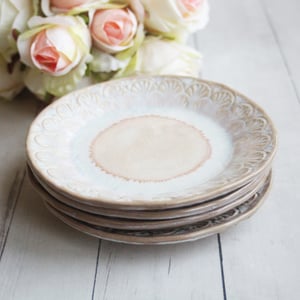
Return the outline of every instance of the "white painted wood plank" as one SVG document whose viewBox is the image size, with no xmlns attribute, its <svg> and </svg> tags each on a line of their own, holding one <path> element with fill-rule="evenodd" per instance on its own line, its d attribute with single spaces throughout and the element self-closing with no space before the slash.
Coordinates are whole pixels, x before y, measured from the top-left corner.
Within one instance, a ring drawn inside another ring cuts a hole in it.
<svg viewBox="0 0 300 300">
<path fill-rule="evenodd" d="M 71 299 L 91 299 L 93 287 L 98 245 L 98 240 L 76 231 L 63 224 L 50 214 L 44 207 L 39 197 L 34 191 L 26 178 L 24 185 L 21 191 L 21 195 L 17 205 L 3 254 L 0 264 L 0 299 L 12 300 Z"/>
<path fill-rule="evenodd" d="M 2 251 L 3 245 L 12 215 L 15 203 L 24 178 L 24 145 L 28 127 L 34 117 L 37 109 L 37 101 L 30 95 L 26 93 L 14 101 L 11 102 L 0 100 L 0 182 L 0 258 Z"/>
<path fill-rule="evenodd" d="M 131 246 L 106 242 L 102 242 L 100 254 L 100 261 L 96 280 L 95 299 L 119 299 L 126 300 L 137 299 L 150 300 L 155 299 L 160 300 L 170 299 L 174 300 L 179 299 L 207 299 L 211 300 L 216 299 L 223 299 L 223 297 L 220 268 L 218 256 L 218 246 L 216 237 L 212 237 L 207 239 L 196 242 L 175 245 L 146 247 L 142 246 Z"/>
<path fill-rule="evenodd" d="M 205 56 L 205 77 L 217 81 L 226 83 L 254 99 L 265 108 L 274 121 L 279 133 L 279 147 L 274 166 L 274 180 L 273 189 L 267 201 L 258 213 L 249 220 L 222 234 L 222 243 L 226 286 L 228 299 L 271 299 L 300 299 L 300 288 L 299 284 L 300 272 L 299 268 L 300 258 L 300 230 L 298 212 L 300 208 L 299 181 L 300 163 L 299 156 L 300 142 L 299 138 L 300 124 L 300 107 L 285 63 L 260 1 L 247 0 L 243 1 L 235 0 L 222 1 L 218 0 L 212 0 L 212 19 L 208 29 L 198 35 L 198 44 L 202 49 Z M 274 1 L 269 1 L 267 5 L 272 6 Z M 281 3 L 284 8 L 286 3 Z"/>
<path fill-rule="evenodd" d="M 262 0 L 264 10 L 271 27 L 276 41 L 280 49 L 291 80 L 295 87 L 299 102 L 300 102 L 300 61 L 299 57 L 300 49 L 300 20 L 299 16 L 300 10 L 300 0 L 288 0 L 284 2 L 277 0 Z"/>
</svg>

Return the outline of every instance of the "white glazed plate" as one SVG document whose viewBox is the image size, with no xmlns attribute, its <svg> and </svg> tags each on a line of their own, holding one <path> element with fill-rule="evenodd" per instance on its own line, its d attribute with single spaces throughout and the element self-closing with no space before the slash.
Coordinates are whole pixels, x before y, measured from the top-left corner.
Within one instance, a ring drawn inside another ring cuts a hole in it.
<svg viewBox="0 0 300 300">
<path fill-rule="evenodd" d="M 53 103 L 40 113 L 31 126 L 27 140 L 27 149 L 28 163 L 43 181 L 61 194 L 80 201 L 103 207 L 152 208 L 150 209 L 184 206 L 202 202 L 235 189 L 248 182 L 270 165 L 274 155 L 276 146 L 275 131 L 271 121 L 261 108 L 239 93 L 223 85 L 194 78 L 172 77 L 138 77 L 118 80 L 96 85 L 70 94 Z"/>
</svg>

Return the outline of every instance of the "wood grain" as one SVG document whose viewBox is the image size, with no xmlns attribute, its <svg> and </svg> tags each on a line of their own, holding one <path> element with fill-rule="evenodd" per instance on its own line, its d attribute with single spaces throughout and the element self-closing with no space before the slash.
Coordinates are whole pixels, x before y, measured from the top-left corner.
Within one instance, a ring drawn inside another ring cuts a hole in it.
<svg viewBox="0 0 300 300">
<path fill-rule="evenodd" d="M 218 246 L 216 236 L 195 242 L 168 246 L 155 246 L 149 247 L 125 245 L 107 242 L 102 242 L 94 299 L 143 299 L 147 300 L 156 299 L 160 300 L 169 299 L 222 299 L 222 281 L 218 257 Z"/>
<path fill-rule="evenodd" d="M 289 27 L 293 33 L 295 29 L 294 17 L 289 23 L 289 14 L 283 4 L 278 1 L 267 1 L 266 6 L 269 11 L 281 8 L 286 28 L 282 30 L 282 36 L 290 41 L 282 46 L 280 39 L 273 34 L 276 27 L 272 28 L 266 16 L 265 8 L 260 1 L 249 0 L 245 1 L 233 0 L 225 2 L 218 0 L 212 2 L 212 19 L 208 30 L 198 35 L 198 45 L 201 45 L 206 58 L 205 77 L 224 82 L 249 95 L 263 107 L 273 119 L 278 130 L 279 138 L 279 147 L 274 166 L 274 180 L 273 189 L 266 203 L 252 219 L 221 235 L 225 281 L 228 299 L 300 299 L 300 287 L 298 283 L 300 277 L 299 264 L 300 242 L 299 238 L 300 231 L 298 213 L 300 207 L 299 182 L 300 163 L 299 156 L 300 141 L 298 135 L 300 128 L 299 116 L 300 110 L 295 89 L 291 80 L 292 70 L 292 66 L 289 70 L 286 64 L 294 65 L 294 58 L 289 54 L 288 43 L 292 47 L 293 41 L 289 39 L 287 33 Z M 283 52 L 286 57 L 284 62 Z"/>
<path fill-rule="evenodd" d="M 24 168 L 24 149 L 25 137 L 29 126 L 35 115 L 37 108 L 37 102 L 32 96 L 27 93 L 23 93 L 17 100 L 11 102 L 0 100 L 0 168 L 0 260 L 10 223 L 12 218 L 15 205 L 23 182 L 25 169 Z"/>
<path fill-rule="evenodd" d="M 43 205 L 41 199 L 33 189 L 26 178 L 22 189 L 20 195 L 3 254 L 0 267 L 0 299 L 20 299 L 24 300 L 57 299 L 91 299 L 95 273 L 95 269 L 97 257 L 98 241 L 95 239 L 71 229 L 59 221 L 48 212 Z"/>
<path fill-rule="evenodd" d="M 284 6 L 281 0 L 262 0 L 263 9 L 273 35 L 275 41 L 281 54 L 289 78 L 299 102 L 300 104 L 300 61 L 299 57 L 300 49 L 300 38 L 299 34 L 300 22 L 299 14 L 300 8 L 300 1 L 296 0 L 287 0 Z"/>
</svg>

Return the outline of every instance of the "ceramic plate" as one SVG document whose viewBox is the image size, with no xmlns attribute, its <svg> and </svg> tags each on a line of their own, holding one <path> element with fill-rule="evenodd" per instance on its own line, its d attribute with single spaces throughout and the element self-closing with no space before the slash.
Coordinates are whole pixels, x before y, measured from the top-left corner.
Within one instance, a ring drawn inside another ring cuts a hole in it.
<svg viewBox="0 0 300 300">
<path fill-rule="evenodd" d="M 270 164 L 274 155 L 276 144 L 275 132 L 271 121 L 261 108 L 241 94 L 223 85 L 194 78 L 172 77 L 137 77 L 107 82 L 76 91 L 53 103 L 40 113 L 31 126 L 27 140 L 27 148 L 28 162 L 43 181 L 60 193 L 83 202 L 107 207 L 148 208 L 168 208 L 198 203 L 233 190 L 250 180 Z"/>
<path fill-rule="evenodd" d="M 62 213 L 79 221 L 92 225 L 111 228 L 115 229 L 138 230 L 151 230 L 171 228 L 176 228 L 180 226 L 189 225 L 198 222 L 210 219 L 225 213 L 247 201 L 253 197 L 257 192 L 266 182 L 262 181 L 256 190 L 252 190 L 247 194 L 239 198 L 235 201 L 227 205 L 222 206 L 208 212 L 191 216 L 177 218 L 173 219 L 163 220 L 136 220 L 112 218 L 88 213 L 75 209 L 60 202 L 53 198 L 47 197 L 46 199 L 44 196 L 44 201 L 53 208 Z"/>
<path fill-rule="evenodd" d="M 62 213 L 45 203 L 50 212 L 51 212 L 62 221 L 72 227 L 87 234 L 103 239 L 118 242 L 133 244 L 144 244 L 142 245 L 176 243 L 195 240 L 206 237 L 213 234 L 218 233 L 251 216 L 262 204 L 269 190 L 270 184 L 269 180 L 252 198 L 235 208 L 225 213 L 211 219 L 192 224 L 170 229 L 152 230 L 146 230 L 130 231 L 113 229 L 97 226 L 93 226 L 74 219 Z"/>
<path fill-rule="evenodd" d="M 233 203 L 241 198 L 243 198 L 247 195 L 250 196 L 257 191 L 259 185 L 266 180 L 269 173 L 269 169 L 265 172 L 261 174 L 249 183 L 236 190 L 233 191 L 223 196 L 212 199 L 206 202 L 185 207 L 182 207 L 164 210 L 128 210 L 103 208 L 84 204 L 63 196 L 50 189 L 50 188 L 43 183 L 38 181 L 38 180 L 29 168 L 27 171 L 31 182 L 36 190 L 42 197 L 42 198 L 51 203 L 59 202 L 60 204 L 65 205 L 71 209 L 75 209 L 75 211 L 81 211 L 101 216 L 122 219 L 151 220 L 162 220 L 186 217 L 202 214 L 206 214 L 216 209 L 224 206 L 233 205 Z"/>
</svg>

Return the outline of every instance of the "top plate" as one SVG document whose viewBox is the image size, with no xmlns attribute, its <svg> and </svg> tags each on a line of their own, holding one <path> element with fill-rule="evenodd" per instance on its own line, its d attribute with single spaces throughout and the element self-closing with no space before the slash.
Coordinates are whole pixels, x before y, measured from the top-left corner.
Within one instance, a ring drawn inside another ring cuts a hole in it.
<svg viewBox="0 0 300 300">
<path fill-rule="evenodd" d="M 162 208 L 179 206 L 202 202 L 239 187 L 253 178 L 269 166 L 274 155 L 276 144 L 275 131 L 271 121 L 261 108 L 242 95 L 224 85 L 193 78 L 166 76 L 162 77 L 138 77 L 111 81 L 86 88 L 67 95 L 47 107 L 32 123 L 27 140 L 27 149 L 28 161 L 40 178 L 60 193 L 77 200 L 100 206 L 113 206 L 127 208 Z"/>
</svg>

